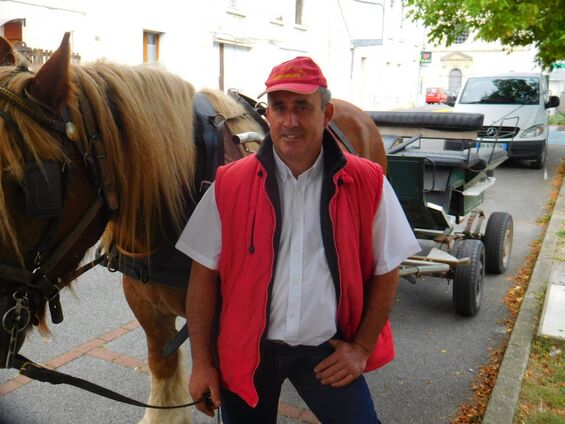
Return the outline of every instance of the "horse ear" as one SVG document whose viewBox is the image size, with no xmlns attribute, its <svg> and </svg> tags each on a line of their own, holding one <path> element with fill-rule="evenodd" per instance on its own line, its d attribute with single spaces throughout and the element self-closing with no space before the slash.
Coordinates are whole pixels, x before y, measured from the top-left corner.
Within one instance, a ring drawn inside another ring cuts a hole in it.
<svg viewBox="0 0 565 424">
<path fill-rule="evenodd" d="M 70 45 L 69 40 L 70 34 L 68 31 L 64 36 L 60 46 L 40 69 L 37 74 L 33 79 L 29 88 L 29 93 L 32 97 L 53 110 L 59 112 L 61 108 L 66 102 L 70 91 L 69 77 Z"/>
<path fill-rule="evenodd" d="M 16 62 L 14 53 L 10 44 L 7 40 L 0 36 L 0 66 L 8 66 L 15 65 Z"/>
</svg>

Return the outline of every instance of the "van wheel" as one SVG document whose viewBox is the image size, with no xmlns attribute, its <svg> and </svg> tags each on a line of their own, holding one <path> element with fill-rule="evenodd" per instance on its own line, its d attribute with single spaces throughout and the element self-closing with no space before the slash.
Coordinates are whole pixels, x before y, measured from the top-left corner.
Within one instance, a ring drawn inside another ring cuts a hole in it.
<svg viewBox="0 0 565 424">
<path fill-rule="evenodd" d="M 505 272 L 508 266 L 509 261 L 512 248 L 513 236 L 513 220 L 511 215 L 505 212 L 493 212 L 488 219 L 485 232 L 482 240 L 485 246 L 485 267 L 487 272 L 495 274 L 501 274 Z"/>
<path fill-rule="evenodd" d="M 547 156 L 547 141 L 545 141 L 543 147 L 542 151 L 538 154 L 538 156 L 535 160 L 530 163 L 530 167 L 533 169 L 542 169 L 545 165 L 546 160 Z"/>
</svg>

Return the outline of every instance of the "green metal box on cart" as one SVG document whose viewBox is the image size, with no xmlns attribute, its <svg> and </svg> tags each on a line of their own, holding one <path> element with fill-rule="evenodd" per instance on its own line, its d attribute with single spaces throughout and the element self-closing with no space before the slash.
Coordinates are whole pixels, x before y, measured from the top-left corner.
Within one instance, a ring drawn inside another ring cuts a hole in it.
<svg viewBox="0 0 565 424">
<path fill-rule="evenodd" d="M 465 216 L 482 203 L 484 199 L 484 191 L 475 195 L 462 194 L 472 181 L 476 181 L 477 172 L 473 169 L 473 165 L 481 165 L 475 158 L 462 154 L 444 154 L 437 152 L 425 155 L 417 151 L 408 151 L 403 154 L 388 155 L 388 178 L 401 204 L 410 224 L 413 229 L 444 230 L 450 226 L 448 214 L 458 222 L 459 218 Z"/>
</svg>

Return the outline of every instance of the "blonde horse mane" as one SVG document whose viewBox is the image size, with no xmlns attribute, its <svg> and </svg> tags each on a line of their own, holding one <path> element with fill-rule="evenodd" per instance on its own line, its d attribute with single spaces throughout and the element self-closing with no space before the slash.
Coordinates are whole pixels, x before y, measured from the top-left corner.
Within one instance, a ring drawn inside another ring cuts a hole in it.
<svg viewBox="0 0 565 424">
<path fill-rule="evenodd" d="M 193 125 L 193 100 L 195 92 L 191 84 L 172 74 L 155 67 L 143 66 L 132 67 L 102 62 L 70 67 L 71 92 L 68 103 L 72 119 L 84 140 L 85 132 L 83 118 L 79 110 L 79 92 L 88 99 L 106 150 L 107 157 L 116 176 L 119 208 L 106 228 L 103 239 L 105 249 L 112 242 L 129 252 L 148 252 L 157 247 L 159 232 L 165 221 L 180 229 L 187 219 L 185 208 L 186 198 L 191 195 L 195 175 L 196 153 Z M 0 134 L 5 141 L 0 146 L 0 233 L 3 238 L 17 249 L 18 245 L 6 202 L 8 196 L 1 189 L 2 180 L 9 177 L 21 180 L 23 176 L 23 156 L 15 138 L 4 122 L 0 119 Z M 63 153 L 53 135 L 12 106 L 8 104 L 3 106 L 21 129 L 26 148 L 37 161 L 48 159 L 62 159 Z M 204 90 L 215 110 L 227 119 L 225 124 L 232 133 L 247 131 L 261 132 L 259 125 L 246 115 L 242 107 L 222 92 L 215 90 Z M 12 66 L 0 70 L 0 84 L 16 93 L 21 93 L 33 75 L 25 72 L 15 72 Z"/>
<path fill-rule="evenodd" d="M 189 194 L 194 177 L 196 151 L 193 138 L 193 106 L 194 89 L 188 82 L 157 68 L 144 66 L 130 67 L 105 63 L 96 63 L 83 67 L 75 66 L 71 68 L 71 79 L 81 88 L 91 103 L 103 141 L 117 180 L 119 209 L 107 228 L 103 237 L 106 249 L 112 241 L 129 252 L 146 252 L 153 249 L 154 236 L 164 219 L 169 219 L 178 227 L 186 218 L 184 214 L 185 196 Z M 114 104 L 109 109 L 108 101 Z M 83 119 L 79 116 L 74 120 Z"/>
</svg>

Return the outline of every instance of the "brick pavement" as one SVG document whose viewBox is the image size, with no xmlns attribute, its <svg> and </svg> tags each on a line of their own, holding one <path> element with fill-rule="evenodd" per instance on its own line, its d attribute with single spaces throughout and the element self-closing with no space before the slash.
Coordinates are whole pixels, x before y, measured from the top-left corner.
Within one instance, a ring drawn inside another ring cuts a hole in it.
<svg viewBox="0 0 565 424">
<path fill-rule="evenodd" d="M 140 372 L 149 374 L 149 369 L 147 363 L 132 356 L 119 353 L 107 348 L 107 344 L 116 340 L 134 330 L 138 329 L 140 326 L 136 319 L 110 331 L 95 337 L 84 343 L 60 355 L 53 358 L 41 365 L 50 369 L 56 369 L 83 356 L 90 356 Z M 279 415 L 295 420 L 297 423 L 318 424 L 319 422 L 309 410 L 293 405 L 282 402 L 280 402 L 278 411 Z M 19 389 L 32 381 L 28 378 L 20 375 L 9 380 L 0 385 L 0 398 L 5 395 Z"/>
</svg>

